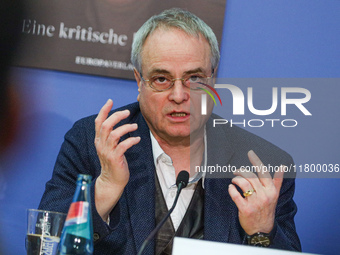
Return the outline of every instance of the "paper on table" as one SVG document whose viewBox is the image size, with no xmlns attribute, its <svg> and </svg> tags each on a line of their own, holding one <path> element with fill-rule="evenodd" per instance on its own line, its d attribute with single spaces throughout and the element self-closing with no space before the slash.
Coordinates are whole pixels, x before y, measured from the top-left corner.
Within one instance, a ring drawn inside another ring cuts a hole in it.
<svg viewBox="0 0 340 255">
<path fill-rule="evenodd" d="M 250 255 L 248 254 L 257 255 L 290 255 L 305 254 L 314 255 L 310 253 L 300 253 L 288 251 L 281 250 L 256 247 L 244 245 L 232 244 L 216 242 L 209 241 L 185 238 L 175 237 L 174 242 L 173 251 L 173 255 L 185 255 L 189 254 L 202 255 L 210 254 L 219 255 L 225 255 L 227 251 L 228 255 Z"/>
</svg>

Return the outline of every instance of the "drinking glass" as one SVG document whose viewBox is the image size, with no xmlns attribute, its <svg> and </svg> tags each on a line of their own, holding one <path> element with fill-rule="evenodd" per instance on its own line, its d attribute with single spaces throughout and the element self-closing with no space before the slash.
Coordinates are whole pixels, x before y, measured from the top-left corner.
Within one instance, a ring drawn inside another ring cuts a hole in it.
<svg viewBox="0 0 340 255">
<path fill-rule="evenodd" d="M 27 212 L 27 226 L 26 247 L 27 255 L 55 255 L 56 253 L 64 223 L 66 218 L 66 214 L 57 212 L 45 211 L 44 210 L 28 209 Z"/>
</svg>

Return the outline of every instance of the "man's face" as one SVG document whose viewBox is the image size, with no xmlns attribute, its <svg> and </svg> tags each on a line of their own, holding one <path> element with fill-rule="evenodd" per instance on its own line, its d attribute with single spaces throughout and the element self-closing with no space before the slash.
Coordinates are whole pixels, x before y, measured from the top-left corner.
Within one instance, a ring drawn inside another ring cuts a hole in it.
<svg viewBox="0 0 340 255">
<path fill-rule="evenodd" d="M 197 134 L 204 131 L 203 130 L 207 117 L 201 116 L 201 91 L 194 91 L 182 85 L 182 81 L 177 80 L 172 88 L 168 90 L 160 92 L 155 91 L 149 86 L 148 82 L 144 82 L 140 79 L 139 74 L 135 73 L 136 78 L 139 88 L 139 94 L 138 98 L 142 113 L 150 129 L 154 136 L 168 142 L 185 141 L 190 142 L 190 134 Z M 143 47 L 142 54 L 142 74 L 144 79 L 147 80 L 157 75 L 165 75 L 172 78 L 181 78 L 189 74 L 202 73 L 210 77 L 212 72 L 210 58 L 210 47 L 205 38 L 201 36 L 197 37 L 188 35 L 182 31 L 175 29 L 164 30 L 162 29 L 156 29 L 147 39 Z"/>
</svg>

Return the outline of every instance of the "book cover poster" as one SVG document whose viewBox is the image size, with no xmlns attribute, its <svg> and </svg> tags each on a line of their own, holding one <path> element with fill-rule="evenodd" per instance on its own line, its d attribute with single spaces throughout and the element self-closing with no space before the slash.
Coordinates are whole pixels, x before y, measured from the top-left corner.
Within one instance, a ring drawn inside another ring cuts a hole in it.
<svg viewBox="0 0 340 255">
<path fill-rule="evenodd" d="M 14 64 L 18 66 L 39 68 L 88 74 L 129 79 L 133 79 L 133 67 L 130 61 L 131 46 L 134 34 L 145 21 L 153 15 L 159 13 L 163 10 L 175 7 L 189 10 L 204 20 L 213 30 L 218 38 L 219 42 L 221 41 L 226 1 L 222 0 L 196 1 L 165 1 L 147 0 L 143 1 L 129 0 L 105 0 L 101 1 L 85 0 L 75 0 L 71 1 L 63 0 L 28 0 L 27 4 L 26 13 L 21 26 L 22 37 L 21 50 Z"/>
</svg>

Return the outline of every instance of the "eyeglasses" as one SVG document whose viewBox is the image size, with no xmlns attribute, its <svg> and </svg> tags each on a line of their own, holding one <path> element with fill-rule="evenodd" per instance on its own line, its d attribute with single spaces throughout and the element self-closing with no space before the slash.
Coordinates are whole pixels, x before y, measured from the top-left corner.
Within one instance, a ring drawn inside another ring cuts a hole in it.
<svg viewBox="0 0 340 255">
<path fill-rule="evenodd" d="M 150 79 L 146 80 L 143 78 L 141 72 L 140 74 L 141 78 L 143 81 L 148 83 L 151 88 L 159 92 L 165 91 L 168 90 L 173 87 L 176 80 L 181 80 L 183 85 L 191 90 L 198 90 L 205 87 L 205 84 L 208 84 L 210 79 L 213 77 L 214 73 L 213 69 L 212 72 L 211 76 L 206 76 L 205 74 L 201 73 L 196 73 L 185 76 L 182 78 L 174 78 L 174 79 L 170 76 L 161 74 L 159 75 L 152 76 Z"/>
</svg>

